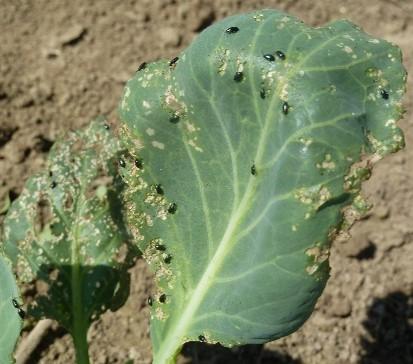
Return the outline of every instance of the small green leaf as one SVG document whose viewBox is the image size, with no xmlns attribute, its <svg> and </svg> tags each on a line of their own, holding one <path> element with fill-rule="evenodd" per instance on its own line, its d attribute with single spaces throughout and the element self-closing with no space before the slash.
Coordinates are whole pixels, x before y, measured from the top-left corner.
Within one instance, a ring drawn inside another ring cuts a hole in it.
<svg viewBox="0 0 413 364">
<path fill-rule="evenodd" d="M 402 131 L 395 125 L 401 116 L 401 99 L 404 93 L 406 77 L 399 48 L 385 41 L 373 38 L 347 21 L 338 21 L 319 28 L 310 28 L 296 18 L 274 10 L 266 10 L 227 18 L 204 30 L 172 66 L 167 60 L 149 64 L 127 83 L 119 109 L 124 124 L 123 139 L 132 157 L 125 163 L 124 178 L 128 185 L 126 196 L 130 224 L 144 256 L 154 271 L 158 287 L 152 308 L 151 334 L 154 347 L 154 364 L 172 363 L 183 342 L 200 340 L 229 346 L 270 341 L 294 332 L 309 316 L 329 277 L 328 257 L 332 237 L 366 210 L 367 205 L 359 195 L 361 181 L 367 178 L 373 161 L 404 146 Z"/>
<path fill-rule="evenodd" d="M 19 305 L 21 301 L 20 295 L 10 263 L 8 259 L 0 253 L 0 328 L 0 363 L 4 364 L 15 363 L 12 355 L 22 327 L 22 320 L 19 316 L 17 310 L 12 303 L 13 298 Z"/>
<path fill-rule="evenodd" d="M 118 174 L 118 164 L 121 148 L 108 126 L 100 119 L 93 122 L 84 130 L 70 133 L 68 137 L 54 145 L 49 155 L 47 171 L 35 176 L 28 181 L 22 193 L 9 210 L 4 222 L 5 251 L 17 269 L 18 276 L 22 281 L 38 280 L 43 288 L 28 312 L 37 318 L 48 317 L 56 320 L 73 335 L 79 362 L 87 362 L 86 333 L 92 321 L 108 309 L 115 310 L 123 305 L 129 294 L 129 270 L 138 252 L 131 245 L 123 220 L 121 196 L 123 192 L 124 184 Z"/>
</svg>

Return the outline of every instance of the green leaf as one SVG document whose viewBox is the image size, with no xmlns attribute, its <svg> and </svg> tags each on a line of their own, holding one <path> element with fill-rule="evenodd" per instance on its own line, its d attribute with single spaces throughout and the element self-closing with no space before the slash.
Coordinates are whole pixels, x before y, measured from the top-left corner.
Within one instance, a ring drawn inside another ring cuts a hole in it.
<svg viewBox="0 0 413 364">
<path fill-rule="evenodd" d="M 361 182 L 368 177 L 372 163 L 403 146 L 403 135 L 395 123 L 401 116 L 401 99 L 405 90 L 406 73 L 401 63 L 401 50 L 388 42 L 372 38 L 347 21 L 337 21 L 321 28 L 310 28 L 295 18 L 272 9 L 226 18 L 205 30 L 180 56 L 178 62 L 159 61 L 138 72 L 127 84 L 120 107 L 124 142 L 131 154 L 122 173 L 128 185 L 126 196 L 129 221 L 144 256 L 154 271 L 158 287 L 152 309 L 151 331 L 156 363 L 171 363 L 184 342 L 198 340 L 228 346 L 271 341 L 293 332 L 309 317 L 329 275 L 328 257 L 331 240 L 343 227 L 347 227 L 369 207 L 359 194 Z"/>
<path fill-rule="evenodd" d="M 17 310 L 12 303 L 13 298 L 18 304 L 21 300 L 19 291 L 16 284 L 15 278 L 12 272 L 11 265 L 7 258 L 0 253 L 0 326 L 2 329 L 0 333 L 0 363 L 8 364 L 9 363 L 14 363 L 14 360 L 12 356 L 18 338 L 22 327 L 22 321 L 18 314 Z"/>
<path fill-rule="evenodd" d="M 84 130 L 70 133 L 68 137 L 53 146 L 48 159 L 48 170 L 30 179 L 22 193 L 9 210 L 4 222 L 5 251 L 16 266 L 19 278 L 24 281 L 38 280 L 43 288 L 39 293 L 29 313 L 37 318 L 48 317 L 56 320 L 70 332 L 74 338 L 79 363 L 88 362 L 86 336 L 89 325 L 108 309 L 115 310 L 123 305 L 129 293 L 129 274 L 127 270 L 132 264 L 137 252 L 131 245 L 123 220 L 121 197 L 124 185 L 118 174 L 118 162 L 121 151 L 119 143 L 102 119 L 97 119 Z"/>
</svg>

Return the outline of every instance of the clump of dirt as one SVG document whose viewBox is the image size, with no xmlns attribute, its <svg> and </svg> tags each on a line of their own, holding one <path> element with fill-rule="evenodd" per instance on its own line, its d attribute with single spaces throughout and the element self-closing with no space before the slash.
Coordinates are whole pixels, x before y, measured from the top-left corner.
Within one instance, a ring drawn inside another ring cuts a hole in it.
<svg viewBox="0 0 413 364">
<path fill-rule="evenodd" d="M 259 8 L 276 8 L 290 12 L 312 25 L 321 25 L 336 18 L 346 18 L 360 25 L 368 32 L 399 44 L 403 50 L 408 70 L 413 67 L 413 2 L 405 0 L 358 0 L 319 2 L 311 0 L 258 0 L 254 1 L 222 0 L 146 0 L 80 1 L 18 0 L 0 3 L 0 185 L 0 212 L 7 194 L 13 199 L 18 195 L 27 177 L 43 167 L 47 153 L 56 138 L 65 131 L 82 126 L 97 115 L 105 114 L 111 124 L 116 124 L 116 108 L 124 84 L 142 62 L 163 58 L 173 58 L 204 28 L 227 15 Z M 413 140 L 413 114 L 408 112 L 401 126 L 406 133 L 407 149 L 379 163 L 371 179 L 365 187 L 365 194 L 375 206 L 371 213 L 354 227 L 351 240 L 334 244 L 331 253 L 332 276 L 315 312 L 303 328 L 286 338 L 261 346 L 250 346 L 230 350 L 198 343 L 186 345 L 179 359 L 179 363 L 263 363 L 314 364 L 324 363 L 345 364 L 402 364 L 413 363 L 413 223 L 413 150 L 409 147 Z M 146 301 L 151 289 L 151 276 L 142 260 L 132 271 L 131 295 L 124 307 L 115 313 L 109 312 L 94 324 L 89 334 L 92 363 L 151 363 L 151 351 L 148 326 L 149 312 Z M 30 359 L 34 363 L 75 363 L 71 338 L 60 329 L 54 329 Z M 406 106 L 411 108 L 412 80 L 410 77 Z M 28 287 L 26 295 L 30 295 L 32 287 Z"/>
</svg>

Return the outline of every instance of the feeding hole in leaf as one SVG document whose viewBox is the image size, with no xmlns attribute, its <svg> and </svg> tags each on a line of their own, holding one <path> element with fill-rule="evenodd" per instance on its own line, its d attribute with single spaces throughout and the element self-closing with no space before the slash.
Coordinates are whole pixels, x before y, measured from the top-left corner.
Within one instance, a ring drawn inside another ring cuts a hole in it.
<svg viewBox="0 0 413 364">
<path fill-rule="evenodd" d="M 168 213 L 173 214 L 175 214 L 177 210 L 177 204 L 175 203 L 171 203 L 168 208 Z"/>
<path fill-rule="evenodd" d="M 243 72 L 237 71 L 239 72 L 236 72 L 233 79 L 235 80 L 233 81 L 240 82 L 243 80 Z"/>
<path fill-rule="evenodd" d="M 65 209 L 68 210 L 72 207 L 74 202 L 73 197 L 72 195 L 68 194 L 65 199 L 64 204 Z"/>
<path fill-rule="evenodd" d="M 48 276 L 51 282 L 52 281 L 57 281 L 57 280 L 59 276 L 59 270 L 56 268 L 51 267 L 49 268 L 48 269 Z"/>
<path fill-rule="evenodd" d="M 276 54 L 279 59 L 283 60 L 287 59 L 286 58 L 285 54 L 281 51 L 277 50 L 279 51 L 276 51 Z"/>
<path fill-rule="evenodd" d="M 44 227 L 49 223 L 50 223 L 53 218 L 52 208 L 50 204 L 49 200 L 42 198 L 37 203 L 37 209 L 33 223 L 34 223 L 35 231 L 39 231 L 37 232 L 43 231 Z"/>
<path fill-rule="evenodd" d="M 230 34 L 237 33 L 239 30 L 239 28 L 235 26 L 231 26 L 233 27 L 230 27 L 226 29 L 226 33 Z"/>
<path fill-rule="evenodd" d="M 284 102 L 282 106 L 282 110 L 285 115 L 287 115 L 289 111 L 289 106 L 288 102 Z"/>
</svg>

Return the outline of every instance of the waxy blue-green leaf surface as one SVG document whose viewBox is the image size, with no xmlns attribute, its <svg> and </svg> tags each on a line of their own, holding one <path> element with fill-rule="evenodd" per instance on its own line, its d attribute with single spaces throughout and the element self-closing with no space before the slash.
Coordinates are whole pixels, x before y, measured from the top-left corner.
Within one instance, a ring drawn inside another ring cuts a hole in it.
<svg viewBox="0 0 413 364">
<path fill-rule="evenodd" d="M 4 249 L 16 268 L 19 279 L 23 281 L 37 280 L 39 293 L 29 311 L 35 318 L 46 317 L 55 319 L 73 335 L 78 355 L 78 363 L 87 362 L 86 332 L 91 322 L 108 309 L 115 310 L 125 302 L 129 292 L 129 274 L 127 270 L 131 265 L 135 250 L 131 247 L 123 219 L 121 197 L 124 185 L 118 174 L 118 163 L 121 151 L 119 143 L 102 119 L 97 119 L 83 130 L 70 133 L 66 138 L 54 145 L 50 153 L 46 171 L 31 178 L 20 196 L 12 205 L 4 221 Z"/>
<path fill-rule="evenodd" d="M 369 176 L 371 164 L 386 154 L 403 147 L 403 135 L 395 124 L 401 115 L 401 99 L 406 78 L 399 49 L 388 42 L 371 37 L 347 21 L 337 21 L 320 28 L 311 28 L 295 18 L 271 9 L 224 19 L 203 31 L 175 62 L 158 61 L 139 71 L 127 84 L 120 107 L 121 118 L 124 123 L 123 138 L 130 154 L 123 169 L 124 178 L 128 185 L 126 201 L 135 238 L 155 273 L 157 288 L 153 298 L 151 331 L 154 348 L 154 364 L 170 363 L 184 342 L 194 340 L 217 342 L 227 346 L 271 341 L 294 331 L 309 317 L 328 277 L 328 261 L 330 242 L 343 226 L 348 226 L 368 207 L 359 194 L 361 181 Z"/>
<path fill-rule="evenodd" d="M 22 326 L 22 320 L 12 302 L 13 298 L 20 305 L 20 294 L 17 287 L 15 278 L 12 272 L 11 265 L 7 258 L 0 253 L 0 328 L 0 362 L 5 364 L 14 363 L 13 354 L 18 337 L 19 337 Z"/>
</svg>

